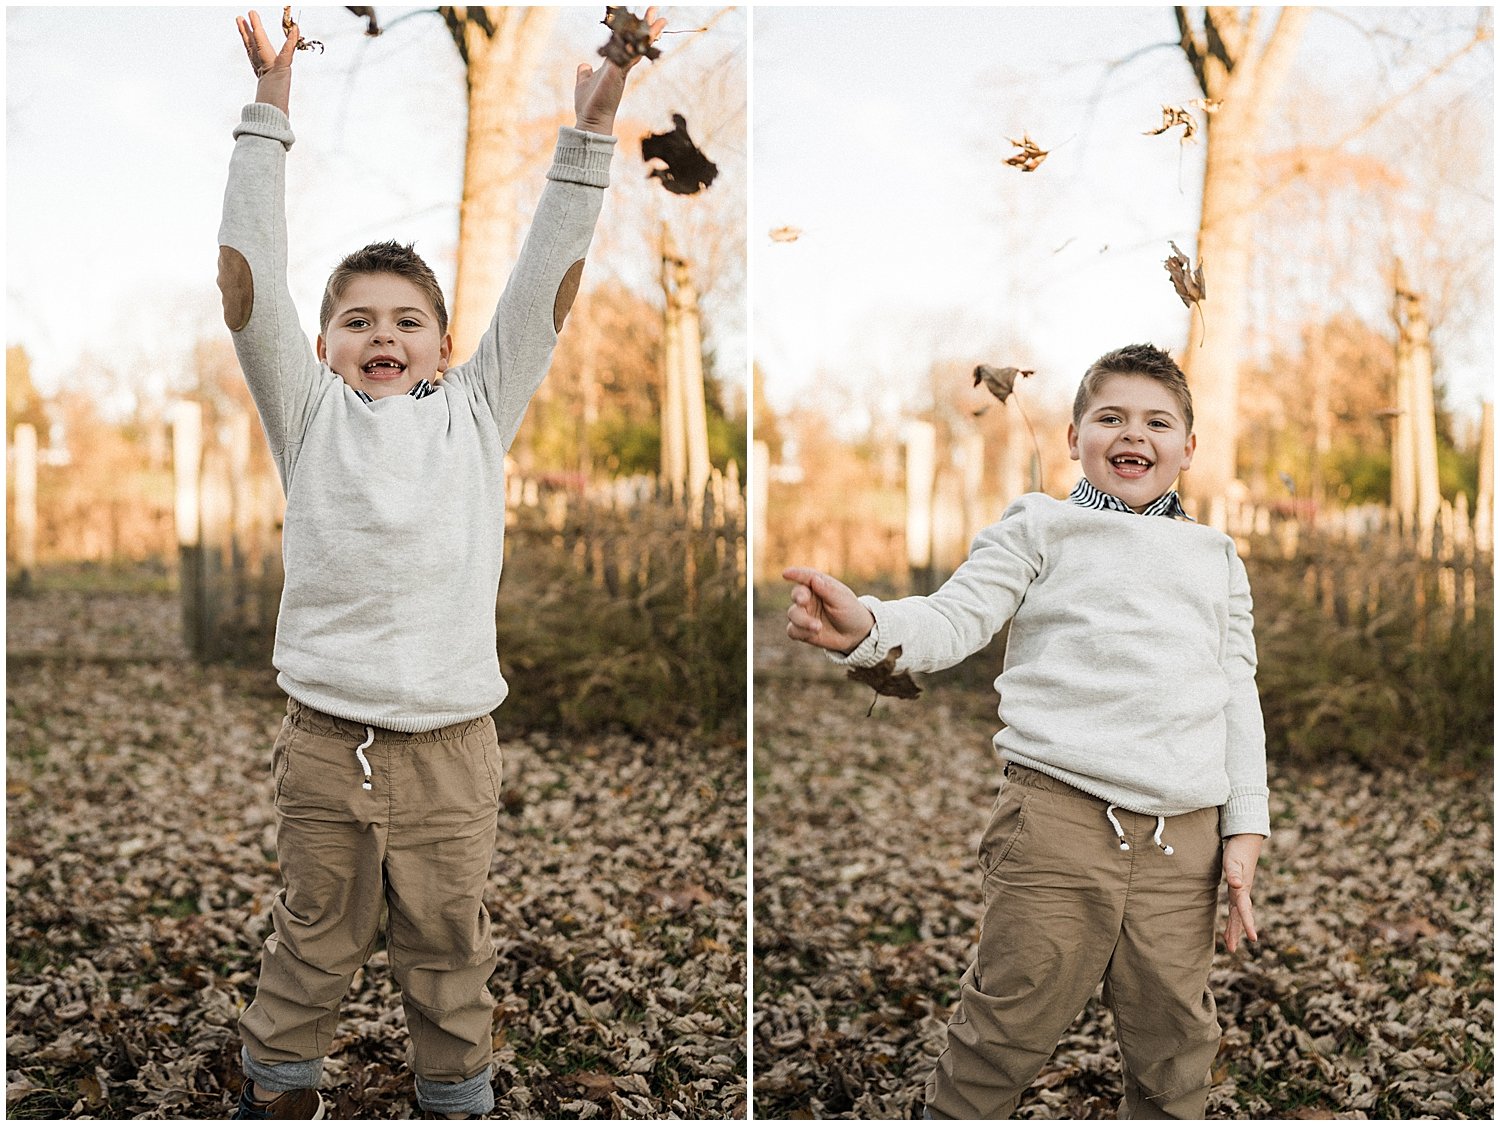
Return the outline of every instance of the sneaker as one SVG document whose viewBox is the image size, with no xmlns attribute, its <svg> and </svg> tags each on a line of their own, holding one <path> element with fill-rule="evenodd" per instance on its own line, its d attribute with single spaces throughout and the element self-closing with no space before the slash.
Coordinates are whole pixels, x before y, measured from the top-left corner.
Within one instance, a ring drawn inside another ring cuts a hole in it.
<svg viewBox="0 0 1500 1126">
<path fill-rule="evenodd" d="M 283 1092 L 269 1102 L 261 1102 L 253 1098 L 253 1082 L 246 1078 L 236 1112 L 232 1115 L 232 1119 L 311 1120 L 324 1119 L 325 1107 L 318 1091 L 310 1088 L 296 1089 Z"/>
</svg>

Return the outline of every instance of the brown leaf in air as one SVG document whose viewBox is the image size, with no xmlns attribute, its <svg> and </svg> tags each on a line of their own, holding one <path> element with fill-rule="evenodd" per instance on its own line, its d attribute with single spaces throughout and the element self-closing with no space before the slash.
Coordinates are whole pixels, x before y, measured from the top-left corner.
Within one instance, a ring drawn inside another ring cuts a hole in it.
<svg viewBox="0 0 1500 1126">
<path fill-rule="evenodd" d="M 1181 126 L 1185 129 L 1180 141 L 1184 143 L 1191 139 L 1196 131 L 1197 125 L 1196 119 L 1184 108 L 1162 105 L 1162 122 L 1159 127 L 1153 130 L 1145 131 L 1144 135 L 1151 136 L 1159 135 L 1177 126 Z"/>
<path fill-rule="evenodd" d="M 369 6 L 346 6 L 346 10 L 355 16 L 363 18 L 367 21 L 366 36 L 375 37 L 381 34 L 382 30 L 378 25 L 375 9 Z"/>
<path fill-rule="evenodd" d="M 1174 253 L 1163 262 L 1173 282 L 1174 288 L 1186 307 L 1192 308 L 1196 304 L 1200 317 L 1204 316 L 1201 303 L 1206 299 L 1206 288 L 1201 257 L 1195 269 L 1190 260 L 1172 241 L 1168 243 Z M 1204 338 L 1206 338 L 1206 319 L 1204 325 Z"/>
<path fill-rule="evenodd" d="M 597 53 L 622 68 L 626 67 L 635 59 L 643 57 L 654 62 L 659 56 L 661 51 L 653 45 L 649 24 L 643 19 L 634 15 L 624 6 L 607 6 L 603 23 L 613 33 L 608 41 Z"/>
<path fill-rule="evenodd" d="M 774 242 L 788 243 L 797 241 L 801 236 L 803 232 L 798 228 L 790 226 L 783 226 L 771 230 L 768 235 Z"/>
<path fill-rule="evenodd" d="M 1049 154 L 1047 150 L 1040 149 L 1028 134 L 1023 134 L 1023 138 L 1019 141 L 1010 138 L 1008 142 L 1017 147 L 1020 151 L 1006 160 L 1005 164 L 1018 167 L 1025 172 L 1032 172 L 1042 163 Z"/>
<path fill-rule="evenodd" d="M 324 52 L 324 46 L 321 42 L 300 37 L 299 38 L 294 49 L 299 50 L 308 50 L 316 48 L 320 54 Z M 290 35 L 295 24 L 291 14 L 291 6 L 283 6 L 282 29 L 285 35 Z"/>
<path fill-rule="evenodd" d="M 977 365 L 973 372 L 973 385 L 977 387 L 982 383 L 988 391 L 1004 404 L 1013 390 L 1017 377 L 1028 377 L 1034 374 L 1034 370 L 1011 367 L 998 368 L 988 365 Z"/>
<path fill-rule="evenodd" d="M 674 124 L 673 131 L 649 135 L 640 142 L 644 161 L 661 160 L 665 168 L 652 168 L 647 177 L 658 178 L 668 191 L 680 195 L 691 195 L 710 185 L 717 175 L 717 167 L 698 149 L 689 136 L 685 118 L 680 114 L 673 113 L 672 117 Z"/>
<path fill-rule="evenodd" d="M 847 675 L 850 679 L 873 688 L 877 696 L 885 695 L 901 699 L 914 699 L 920 696 L 921 690 L 908 672 L 895 673 L 895 667 L 902 652 L 902 646 L 895 646 L 889 651 L 884 659 L 874 666 L 847 669 Z M 874 700 L 871 704 L 872 712 Z"/>
</svg>

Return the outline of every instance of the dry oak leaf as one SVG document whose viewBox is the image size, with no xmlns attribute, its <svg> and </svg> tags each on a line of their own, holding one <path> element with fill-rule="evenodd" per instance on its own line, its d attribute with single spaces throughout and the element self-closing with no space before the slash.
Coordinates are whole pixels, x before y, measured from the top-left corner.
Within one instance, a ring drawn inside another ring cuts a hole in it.
<svg viewBox="0 0 1500 1126">
<path fill-rule="evenodd" d="M 908 672 L 895 673 L 895 667 L 902 652 L 902 646 L 893 647 L 881 661 L 873 666 L 847 669 L 848 678 L 873 688 L 877 697 L 884 695 L 902 699 L 914 699 L 920 696 L 921 690 Z M 873 699 L 871 705 L 871 713 L 874 705 Z"/>
<path fill-rule="evenodd" d="M 640 142 L 644 161 L 661 160 L 666 168 L 652 168 L 647 178 L 657 178 L 668 191 L 680 195 L 692 195 L 712 184 L 719 170 L 694 144 L 689 136 L 686 119 L 681 114 L 673 113 L 674 129 L 669 132 L 649 135 Z"/>
<path fill-rule="evenodd" d="M 1045 159 L 1050 153 L 1046 150 L 1040 149 L 1028 134 L 1023 133 L 1023 138 L 1019 141 L 1009 138 L 1009 143 L 1017 147 L 1020 151 L 1005 161 L 1007 165 L 1020 167 L 1023 172 L 1033 172 Z"/>
<path fill-rule="evenodd" d="M 304 38 L 299 36 L 295 50 L 309 50 L 315 47 L 319 53 L 323 53 L 325 47 L 321 42 Z M 290 35 L 295 24 L 291 14 L 291 6 L 283 6 L 282 29 L 285 35 Z"/>
<path fill-rule="evenodd" d="M 770 230 L 769 236 L 773 242 L 787 243 L 795 242 L 803 233 L 800 229 L 792 226 L 783 226 Z"/>
<path fill-rule="evenodd" d="M 632 14 L 625 6 L 607 6 L 603 24 L 613 32 L 607 43 L 597 53 L 622 68 L 627 67 L 634 59 L 643 57 L 652 61 L 659 57 L 661 51 L 653 45 L 650 26 L 645 20 Z"/>
<path fill-rule="evenodd" d="M 1201 257 L 1196 268 L 1193 268 L 1191 261 L 1173 242 L 1168 242 L 1173 252 L 1163 263 L 1171 277 L 1175 290 L 1185 306 L 1190 308 L 1195 304 L 1200 304 L 1199 312 L 1202 312 L 1200 303 L 1206 299 L 1206 288 Z"/>
<path fill-rule="evenodd" d="M 1161 134 L 1179 125 L 1184 127 L 1184 132 L 1180 140 L 1184 143 L 1191 139 L 1196 131 L 1197 125 L 1196 119 L 1183 108 L 1163 105 L 1162 110 L 1162 122 L 1158 128 L 1144 132 L 1144 135 L 1153 136 Z"/>
</svg>

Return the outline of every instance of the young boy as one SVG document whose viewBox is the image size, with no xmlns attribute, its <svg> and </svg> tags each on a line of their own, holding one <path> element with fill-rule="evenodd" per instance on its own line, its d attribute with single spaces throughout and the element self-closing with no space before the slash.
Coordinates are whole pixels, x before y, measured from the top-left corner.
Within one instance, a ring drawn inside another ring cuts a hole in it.
<svg viewBox="0 0 1500 1126">
<path fill-rule="evenodd" d="M 968 559 L 934 595 L 886 602 L 862 597 L 820 572 L 794 567 L 788 634 L 852 666 L 873 666 L 900 646 L 895 670 L 930 671 L 956 664 L 1011 621 L 1004 671 L 996 681 L 1004 727 L 993 740 L 1005 763 L 1005 779 L 979 850 L 985 907 L 977 956 L 968 971 L 925 1097 L 929 1118 L 1006 1118 L 1101 980 L 1116 1022 L 1125 1079 L 1121 1118 L 1202 1118 L 1220 1034 L 1209 982 L 1220 873 L 1230 885 L 1226 948 L 1257 938 L 1250 894 L 1262 840 L 1269 836 L 1268 797 L 1248 580 L 1231 538 L 1188 519 L 1171 485 L 1193 457 L 1192 406 L 1185 378 L 1169 356 L 1147 344 L 1111 351 L 1089 368 L 1077 393 L 1067 439 L 1084 475 L 1066 502 L 1028 493 L 976 537 Z"/>
<path fill-rule="evenodd" d="M 258 79 L 257 96 L 238 124 L 220 233 L 219 278 L 226 319 L 287 494 L 284 533 L 285 581 L 274 654 L 288 713 L 273 752 L 278 857 L 286 888 L 275 897 L 256 998 L 241 1018 L 245 1082 L 236 1118 L 320 1118 L 324 1108 L 316 1087 L 349 981 L 374 949 L 383 908 L 390 965 L 403 996 L 418 1103 L 432 1116 L 475 1117 L 491 1110 L 492 999 L 485 985 L 496 961 L 484 901 L 497 824 L 501 761 L 491 712 L 508 692 L 498 665 L 494 612 L 502 558 L 505 457 L 571 305 L 602 202 L 626 72 L 614 63 L 577 68 L 577 128 L 561 128 L 547 184 L 508 286 L 473 359 L 451 369 L 446 310 L 434 275 L 408 247 L 377 243 L 346 258 L 328 282 L 315 353 L 300 330 L 286 283 L 285 159 L 293 138 L 287 115 L 297 27 L 277 53 L 255 13 L 237 24 Z M 399 153 L 370 154 L 372 173 L 400 175 Z M 646 12 L 654 39 L 666 25 Z"/>
</svg>

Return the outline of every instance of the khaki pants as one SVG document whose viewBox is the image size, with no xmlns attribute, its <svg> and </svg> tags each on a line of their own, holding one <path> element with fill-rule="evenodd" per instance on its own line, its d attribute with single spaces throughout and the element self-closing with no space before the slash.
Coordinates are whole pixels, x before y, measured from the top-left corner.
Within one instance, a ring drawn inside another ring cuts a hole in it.
<svg viewBox="0 0 1500 1126">
<path fill-rule="evenodd" d="M 927 1107 L 932 1118 L 1007 1118 L 1102 979 L 1106 1002 L 1114 1013 L 1124 1076 L 1121 1118 L 1202 1118 L 1220 1035 L 1208 979 L 1213 950 L 1221 853 L 1218 809 L 1208 808 L 1167 819 L 1161 837 L 1171 856 L 1153 841 L 1157 818 L 1114 810 L 1130 849 L 1125 852 L 1106 812 L 1108 804 L 1036 771 L 1010 765 L 980 850 L 985 906 L 978 955 L 961 980 L 961 996 L 948 1025 L 948 1041 L 926 1086 Z"/>
<path fill-rule="evenodd" d="M 339 1008 L 351 980 L 375 947 L 383 908 L 387 910 L 387 947 L 392 972 L 401 990 L 410 1038 L 409 1058 L 424 1108 L 484 1111 L 494 1104 L 488 1081 L 492 1046 L 492 999 L 485 985 L 496 961 L 484 898 L 496 836 L 502 765 L 493 722 L 488 716 L 417 735 L 364 727 L 292 702 L 273 752 L 278 857 L 285 885 L 272 906 L 273 933 L 265 940 L 257 996 L 240 1021 L 248 1070 L 263 1086 L 312 1086 L 335 1033 Z M 446 1106 L 456 1089 L 462 1087 L 461 1106 Z M 367 788 L 360 752 L 370 766 Z M 371 732 L 374 741 L 357 753 Z"/>
</svg>

